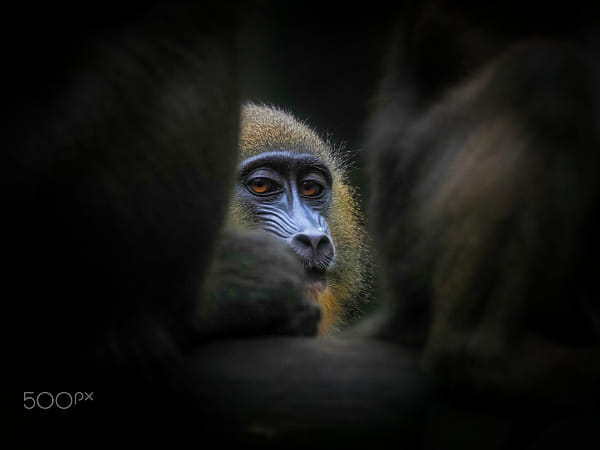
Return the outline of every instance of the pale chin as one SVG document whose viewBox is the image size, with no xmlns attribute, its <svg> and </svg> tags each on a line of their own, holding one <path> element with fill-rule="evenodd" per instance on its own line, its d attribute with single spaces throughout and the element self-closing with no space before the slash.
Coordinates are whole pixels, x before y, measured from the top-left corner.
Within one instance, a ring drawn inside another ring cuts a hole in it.
<svg viewBox="0 0 600 450">
<path fill-rule="evenodd" d="M 327 284 L 326 280 L 312 280 L 306 283 L 306 291 L 309 297 L 318 304 L 318 299 L 321 294 L 327 289 Z"/>
</svg>

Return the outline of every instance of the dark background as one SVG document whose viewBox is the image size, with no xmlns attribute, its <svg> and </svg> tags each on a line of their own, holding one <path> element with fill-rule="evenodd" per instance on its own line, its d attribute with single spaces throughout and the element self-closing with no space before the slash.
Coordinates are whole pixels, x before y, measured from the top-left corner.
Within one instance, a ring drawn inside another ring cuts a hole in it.
<svg viewBox="0 0 600 450">
<path fill-rule="evenodd" d="M 239 25 L 242 99 L 274 104 L 290 111 L 336 145 L 352 153 L 354 162 L 350 175 L 351 181 L 360 188 L 363 207 L 369 196 L 363 148 L 366 122 L 385 68 L 387 55 L 395 55 L 391 45 L 399 34 L 414 33 L 408 56 L 417 83 L 428 95 L 427 102 L 435 102 L 444 89 L 466 76 L 512 41 L 530 37 L 577 38 L 600 55 L 599 18 L 598 7 L 588 2 L 575 0 L 567 3 L 551 0 L 508 0 L 478 4 L 459 0 L 429 1 L 382 1 L 350 2 L 256 0 L 242 3 Z"/>
</svg>

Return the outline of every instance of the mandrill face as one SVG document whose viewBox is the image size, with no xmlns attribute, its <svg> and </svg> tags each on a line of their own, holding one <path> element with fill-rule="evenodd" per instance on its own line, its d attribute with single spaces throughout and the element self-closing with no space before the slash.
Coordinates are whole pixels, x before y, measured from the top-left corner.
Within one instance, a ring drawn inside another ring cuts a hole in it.
<svg viewBox="0 0 600 450">
<path fill-rule="evenodd" d="M 324 162 L 310 154 L 285 151 L 266 152 L 249 158 L 241 163 L 236 191 L 241 203 L 260 227 L 285 241 L 293 250 L 303 264 L 312 287 L 323 290 L 327 287 L 326 273 L 334 264 L 336 255 L 335 246 L 327 220 L 332 198 L 332 174 Z"/>
</svg>

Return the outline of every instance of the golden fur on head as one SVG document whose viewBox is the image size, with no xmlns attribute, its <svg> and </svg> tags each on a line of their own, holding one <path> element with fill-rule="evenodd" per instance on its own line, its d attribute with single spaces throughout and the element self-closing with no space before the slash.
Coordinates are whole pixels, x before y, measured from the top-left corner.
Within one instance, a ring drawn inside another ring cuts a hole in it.
<svg viewBox="0 0 600 450">
<path fill-rule="evenodd" d="M 242 160 L 247 158 L 268 151 L 285 150 L 295 152 L 307 152 L 315 155 L 330 165 L 336 163 L 330 148 L 313 130 L 290 115 L 279 109 L 265 105 L 259 105 L 250 103 L 245 105 L 242 110 L 239 146 Z"/>
<path fill-rule="evenodd" d="M 369 278 L 370 260 L 366 242 L 366 235 L 355 189 L 348 184 L 345 171 L 346 162 L 339 151 L 335 151 L 330 144 L 319 137 L 311 128 L 280 109 L 271 106 L 249 103 L 242 107 L 239 147 L 240 151 L 240 161 L 267 151 L 283 151 L 313 154 L 320 159 L 330 168 L 333 179 L 333 191 L 331 208 L 327 219 L 337 253 L 336 262 L 328 273 L 328 287 L 323 291 L 311 290 L 310 295 L 322 307 L 323 319 L 321 326 L 321 334 L 325 334 L 346 324 L 360 312 L 360 303 L 365 297 L 364 286 Z M 230 212 L 231 222 L 249 226 L 254 224 L 246 210 L 234 199 Z"/>
</svg>

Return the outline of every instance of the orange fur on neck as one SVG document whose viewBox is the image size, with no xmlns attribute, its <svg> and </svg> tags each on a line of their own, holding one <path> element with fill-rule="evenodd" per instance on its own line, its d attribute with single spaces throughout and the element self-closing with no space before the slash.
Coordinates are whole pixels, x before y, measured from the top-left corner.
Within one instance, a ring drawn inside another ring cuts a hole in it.
<svg viewBox="0 0 600 450">
<path fill-rule="evenodd" d="M 327 288 L 323 290 L 315 289 L 309 289 L 309 294 L 312 300 L 316 302 L 321 308 L 322 317 L 319 325 L 318 334 L 320 336 L 327 335 L 338 321 L 340 312 L 340 306 L 338 301 L 331 289 Z"/>
</svg>

